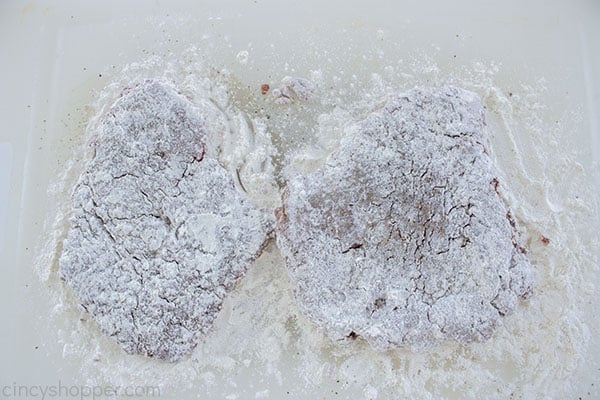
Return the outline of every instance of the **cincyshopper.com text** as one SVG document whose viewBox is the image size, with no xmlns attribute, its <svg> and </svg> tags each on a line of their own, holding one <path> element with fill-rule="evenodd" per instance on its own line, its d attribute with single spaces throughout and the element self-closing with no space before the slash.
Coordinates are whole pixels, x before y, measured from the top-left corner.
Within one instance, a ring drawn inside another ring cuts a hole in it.
<svg viewBox="0 0 600 400">
<path fill-rule="evenodd" d="M 76 385 L 66 385 L 59 380 L 57 384 L 49 385 L 22 385 L 14 382 L 10 385 L 1 384 L 0 389 L 0 399 L 38 399 L 42 400 L 51 399 L 75 399 L 84 400 L 91 399 L 130 398 L 157 398 L 161 396 L 160 389 L 158 386 L 116 386 L 106 385 L 102 386 Z"/>
</svg>

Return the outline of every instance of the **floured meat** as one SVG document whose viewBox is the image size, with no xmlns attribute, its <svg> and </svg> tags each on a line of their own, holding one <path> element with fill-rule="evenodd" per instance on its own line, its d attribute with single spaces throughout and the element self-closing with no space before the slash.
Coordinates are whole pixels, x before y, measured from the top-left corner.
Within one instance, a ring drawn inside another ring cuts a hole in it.
<svg viewBox="0 0 600 400">
<path fill-rule="evenodd" d="M 355 127 L 321 168 L 310 174 L 291 179 L 284 193 L 282 207 L 276 211 L 278 242 L 294 285 L 297 300 L 303 310 L 336 340 L 361 336 L 378 350 L 404 346 L 421 349 L 449 339 L 464 343 L 488 339 L 502 316 L 514 310 L 519 300 L 527 298 L 532 292 L 531 266 L 518 242 L 514 220 L 496 191 L 498 182 L 483 143 L 484 112 L 480 100 L 474 93 L 450 87 L 438 89 L 417 89 L 392 97 L 383 108 L 372 113 Z"/>
<path fill-rule="evenodd" d="M 236 190 L 231 175 L 216 160 L 205 158 L 206 115 L 167 83 L 148 81 L 126 91 L 106 113 L 91 137 L 94 155 L 89 161 L 73 192 L 71 226 L 63 245 L 59 273 L 72 289 L 84 308 L 90 313 L 104 332 L 114 338 L 126 352 L 141 354 L 173 362 L 182 359 L 194 349 L 200 337 L 210 329 L 224 298 L 262 250 L 272 230 L 272 218 L 252 205 Z"/>
</svg>

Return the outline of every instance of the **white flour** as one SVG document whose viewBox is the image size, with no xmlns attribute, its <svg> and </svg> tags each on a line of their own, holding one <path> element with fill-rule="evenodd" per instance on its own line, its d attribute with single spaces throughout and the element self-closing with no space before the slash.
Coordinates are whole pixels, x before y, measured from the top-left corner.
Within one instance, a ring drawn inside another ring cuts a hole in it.
<svg viewBox="0 0 600 400">
<path fill-rule="evenodd" d="M 246 138 L 225 138 L 218 156 L 227 167 L 239 170 L 241 183 L 255 202 L 279 204 L 275 181 L 280 185 L 293 171 L 314 169 L 338 144 L 350 119 L 360 118 L 379 104 L 384 95 L 418 86 L 437 86 L 452 84 L 479 93 L 486 107 L 491 156 L 500 169 L 500 181 L 506 184 L 508 202 L 525 234 L 537 290 L 529 303 L 507 318 L 488 342 L 466 346 L 451 343 L 421 354 L 403 350 L 379 352 L 360 342 L 341 348 L 298 312 L 279 252 L 271 245 L 224 304 L 212 334 L 198 346 L 191 360 L 172 365 L 125 354 L 90 321 L 56 278 L 56 250 L 50 245 L 41 260 L 40 273 L 48 288 L 48 300 L 56 305 L 48 319 L 48 327 L 64 345 L 65 361 L 81 367 L 84 384 L 160 384 L 164 396 L 239 399 L 264 398 L 337 398 L 361 398 L 368 399 L 409 398 L 535 398 L 541 393 L 559 394 L 569 389 L 568 380 L 585 353 L 589 335 L 584 308 L 594 292 L 591 276 L 596 272 L 597 243 L 594 232 L 598 207 L 590 185 L 592 177 L 577 161 L 574 145 L 563 138 L 582 122 L 571 111 L 559 116 L 557 125 L 542 100 L 547 93 L 542 80 L 528 85 L 499 81 L 498 66 L 477 64 L 449 72 L 420 56 L 393 63 L 367 60 L 364 68 L 340 74 L 339 63 L 329 60 L 303 75 L 314 83 L 318 100 L 287 105 L 273 104 L 271 96 L 262 96 L 259 89 L 240 84 L 228 70 L 207 68 L 202 51 L 189 51 L 178 65 L 157 58 L 125 68 L 115 81 L 98 96 L 94 114 L 111 104 L 120 88 L 137 79 L 164 75 L 194 100 L 208 94 L 233 122 L 248 126 Z M 64 233 L 68 194 L 81 167 L 76 160 L 53 191 L 61 210 L 49 234 L 59 239 Z M 250 117 L 245 121 L 229 109 L 228 97 Z M 262 163 L 266 154 L 275 155 L 272 165 Z M 252 66 L 252 59 L 237 68 Z M 281 77 L 294 73 L 281 71 Z"/>
</svg>

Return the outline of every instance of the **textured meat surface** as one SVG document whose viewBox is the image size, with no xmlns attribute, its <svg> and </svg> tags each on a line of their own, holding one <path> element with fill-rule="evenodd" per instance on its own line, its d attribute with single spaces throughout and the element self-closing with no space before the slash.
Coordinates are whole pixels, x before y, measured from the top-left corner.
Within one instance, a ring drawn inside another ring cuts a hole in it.
<svg viewBox="0 0 600 400">
<path fill-rule="evenodd" d="M 285 258 L 299 304 L 307 315 L 337 340 L 362 336 L 377 350 L 404 346 L 422 349 L 449 339 L 464 343 L 484 340 L 490 337 L 502 316 L 514 310 L 518 301 L 531 295 L 532 281 L 530 265 L 517 241 L 514 222 L 496 190 L 497 182 L 493 166 L 484 146 L 484 116 L 482 104 L 474 93 L 451 87 L 436 89 L 417 89 L 395 96 L 352 129 L 340 146 L 316 172 L 291 179 L 284 193 L 282 207 L 276 211 L 278 244 Z"/>
<path fill-rule="evenodd" d="M 272 230 L 272 219 L 262 211 L 251 205 L 237 190 L 229 173 L 217 161 L 204 157 L 206 133 L 204 114 L 166 83 L 148 81 L 127 91 L 108 111 L 92 135 L 93 154 L 73 191 L 71 224 L 60 259 L 59 273 L 72 289 L 84 308 L 92 315 L 102 330 L 116 340 L 125 351 L 172 361 L 179 361 L 193 350 L 201 336 L 209 330 L 221 306 L 223 299 L 261 251 Z"/>
</svg>

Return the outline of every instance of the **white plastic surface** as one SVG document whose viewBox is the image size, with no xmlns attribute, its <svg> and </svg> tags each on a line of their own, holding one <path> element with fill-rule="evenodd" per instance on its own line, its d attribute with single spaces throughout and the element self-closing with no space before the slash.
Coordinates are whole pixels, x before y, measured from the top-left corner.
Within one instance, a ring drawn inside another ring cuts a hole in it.
<svg viewBox="0 0 600 400">
<path fill-rule="evenodd" d="M 552 110 L 566 110 L 580 116 L 581 124 L 565 140 L 581 149 L 581 164 L 586 170 L 597 168 L 600 156 L 600 1 L 408 2 L 386 1 L 320 1 L 284 2 L 279 0 L 233 1 L 98 1 L 4 1 L 0 2 L 0 202 L 0 388 L 11 388 L 0 396 L 10 398 L 15 385 L 48 385 L 77 382 L 85 372 L 77 370 L 78 363 L 64 362 L 62 345 L 52 342 L 44 316 L 53 307 L 34 267 L 50 205 L 46 204 L 48 187 L 60 172 L 71 151 L 70 141 L 83 133 L 89 114 L 86 107 L 119 69 L 129 63 L 141 61 L 153 53 L 171 52 L 175 57 L 190 46 L 213 37 L 229 45 L 213 56 L 249 82 L 260 84 L 266 75 L 286 76 L 292 72 L 279 69 L 285 59 L 299 76 L 319 67 L 320 54 L 297 54 L 308 49 L 303 36 L 308 33 L 330 46 L 332 59 L 342 55 L 348 42 L 356 49 L 370 49 L 379 32 L 399 44 L 394 53 L 386 53 L 386 58 L 419 53 L 441 67 L 452 69 L 478 61 L 499 63 L 505 83 L 544 80 L 547 89 L 545 101 Z M 573 375 L 566 378 L 574 385 L 570 398 L 600 399 L 600 332 L 592 330 L 590 349 Z M 240 398 L 278 398 L 281 384 L 239 381 Z M 335 396 L 331 386 L 311 390 L 314 398 L 346 398 L 346 391 Z M 590 329 L 598 329 L 597 298 L 589 298 Z M 246 70 L 238 55 L 247 50 L 254 67 Z M 182 398 L 173 387 L 161 395 L 161 399 Z M 554 393 L 540 393 L 538 398 L 554 398 Z M 364 62 L 377 67 L 388 60 Z M 349 74 L 354 65 L 340 65 Z M 356 398 L 370 398 L 368 389 Z M 596 193 L 600 192 L 600 181 L 595 180 Z M 275 58 L 280 64 L 269 64 Z"/>
</svg>

